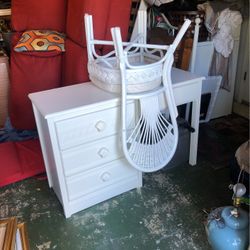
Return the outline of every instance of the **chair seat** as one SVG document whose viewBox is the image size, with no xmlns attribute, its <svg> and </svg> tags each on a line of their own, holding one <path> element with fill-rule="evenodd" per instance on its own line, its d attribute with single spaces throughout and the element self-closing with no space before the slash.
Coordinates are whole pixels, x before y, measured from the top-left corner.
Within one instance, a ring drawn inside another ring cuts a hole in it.
<svg viewBox="0 0 250 250">
<path fill-rule="evenodd" d="M 140 54 L 128 58 L 130 63 L 138 67 L 137 69 L 132 69 L 128 68 L 126 71 L 127 85 L 127 93 L 137 93 L 151 90 L 156 88 L 160 86 L 162 82 L 162 63 L 156 64 L 154 63 L 145 56 L 143 62 L 140 62 L 141 58 Z M 116 59 L 117 58 L 113 57 L 108 60 L 109 65 L 102 61 L 96 62 L 96 61 L 88 63 L 88 68 L 89 76 L 92 82 L 99 87 L 107 91 L 112 92 L 121 93 L 121 78 L 120 69 L 116 67 Z"/>
</svg>

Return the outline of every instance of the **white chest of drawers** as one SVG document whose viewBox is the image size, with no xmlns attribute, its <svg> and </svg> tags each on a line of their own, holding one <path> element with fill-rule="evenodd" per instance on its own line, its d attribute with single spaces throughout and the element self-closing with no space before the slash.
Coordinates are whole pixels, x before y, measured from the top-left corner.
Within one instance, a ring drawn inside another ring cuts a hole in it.
<svg viewBox="0 0 250 250">
<path fill-rule="evenodd" d="M 129 165 L 123 155 L 120 140 L 120 102 L 118 96 L 102 91 L 90 83 L 86 83 L 35 93 L 28 95 L 32 102 L 45 164 L 49 185 L 55 192 L 63 207 L 66 218 L 79 211 L 132 189 L 142 186 L 142 174 Z M 129 108 L 133 110 L 135 106 L 131 103 Z"/>
</svg>

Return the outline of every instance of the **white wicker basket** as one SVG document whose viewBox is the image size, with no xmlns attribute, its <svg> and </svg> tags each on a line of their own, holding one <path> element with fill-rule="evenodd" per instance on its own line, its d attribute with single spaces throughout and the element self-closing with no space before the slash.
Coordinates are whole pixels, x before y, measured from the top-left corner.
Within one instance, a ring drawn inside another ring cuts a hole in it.
<svg viewBox="0 0 250 250">
<path fill-rule="evenodd" d="M 128 68 L 126 72 L 127 82 L 127 93 L 135 93 L 147 91 L 151 90 L 160 86 L 162 82 L 162 64 L 156 64 L 152 63 L 152 59 L 145 55 L 143 59 L 143 63 L 141 61 L 141 56 L 138 52 L 134 55 L 129 57 L 129 63 L 135 65 L 140 65 L 140 69 L 132 69 Z M 109 65 L 102 61 L 92 61 L 88 63 L 88 70 L 90 79 L 94 84 L 103 89 L 107 91 L 112 92 L 121 93 L 121 76 L 120 69 L 116 66 L 116 57 L 112 57 L 107 59 Z M 148 65 L 152 65 L 150 67 L 144 68 L 142 64 Z"/>
<path fill-rule="evenodd" d="M 126 79 L 127 93 L 137 93 L 152 90 L 158 87 L 162 84 L 162 68 L 166 57 L 166 53 L 170 46 L 147 44 L 146 42 L 145 29 L 144 25 L 141 29 L 139 34 L 133 42 L 122 42 L 122 45 L 126 54 Z M 90 80 L 99 87 L 107 91 L 112 92 L 121 93 L 121 73 L 118 61 L 116 48 L 112 51 L 103 56 L 98 55 L 95 49 L 95 46 L 101 46 L 106 45 L 115 47 L 114 41 L 107 41 L 94 39 L 93 32 L 92 16 L 86 15 L 85 26 L 87 43 L 88 61 L 88 71 Z"/>
</svg>

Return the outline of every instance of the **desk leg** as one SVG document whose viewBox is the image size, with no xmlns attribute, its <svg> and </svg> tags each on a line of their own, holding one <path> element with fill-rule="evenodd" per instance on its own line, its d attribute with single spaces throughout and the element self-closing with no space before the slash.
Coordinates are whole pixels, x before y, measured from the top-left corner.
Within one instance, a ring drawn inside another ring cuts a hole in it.
<svg viewBox="0 0 250 250">
<path fill-rule="evenodd" d="M 197 155 L 198 143 L 199 127 L 200 109 L 200 104 L 201 98 L 200 95 L 197 99 L 192 102 L 192 110 L 191 125 L 195 130 L 195 132 L 191 133 L 190 140 L 190 149 L 189 160 L 189 164 L 193 166 L 196 165 L 197 161 Z"/>
</svg>

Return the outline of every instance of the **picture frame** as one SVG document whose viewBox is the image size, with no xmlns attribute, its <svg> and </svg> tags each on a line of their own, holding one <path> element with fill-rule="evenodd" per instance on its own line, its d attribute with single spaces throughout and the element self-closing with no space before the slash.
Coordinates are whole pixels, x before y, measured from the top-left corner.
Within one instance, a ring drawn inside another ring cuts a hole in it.
<svg viewBox="0 0 250 250">
<path fill-rule="evenodd" d="M 17 226 L 16 235 L 15 246 L 15 250 L 30 250 L 30 247 L 27 232 L 26 224 L 24 223 L 19 223 Z"/>
<path fill-rule="evenodd" d="M 4 245 L 4 241 L 6 233 L 7 227 L 7 225 L 8 221 L 6 220 L 1 220 L 0 223 L 0 249 L 3 249 Z"/>
<path fill-rule="evenodd" d="M 11 218 L 0 220 L 0 249 L 5 250 L 15 250 L 15 238 L 17 226 L 17 218 L 15 217 L 11 217 Z"/>
</svg>

